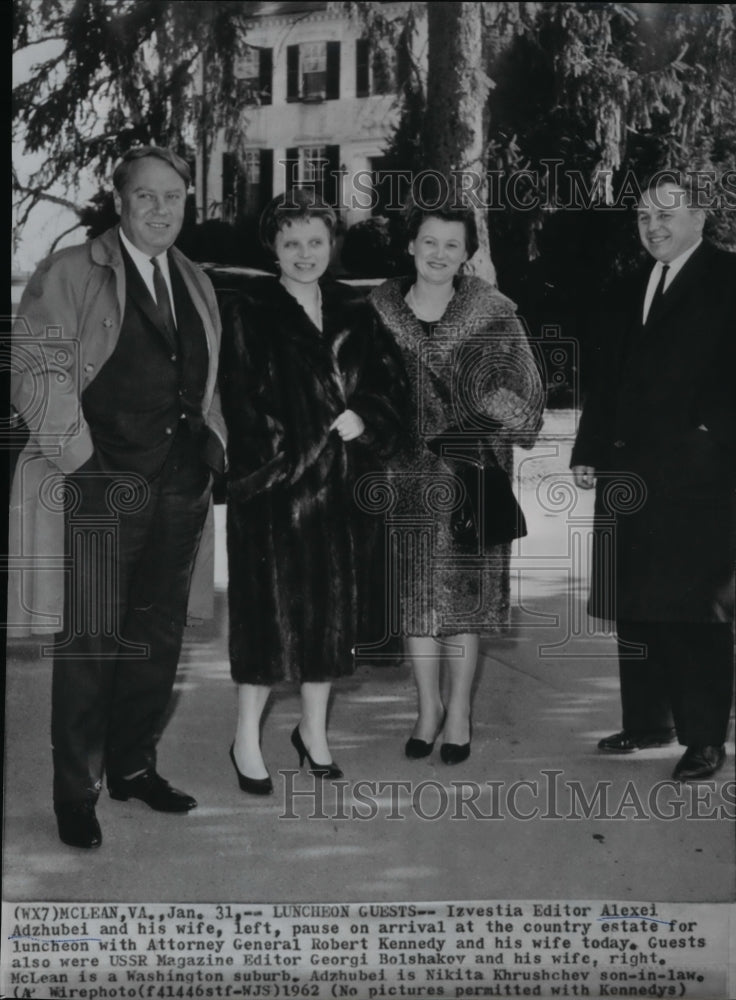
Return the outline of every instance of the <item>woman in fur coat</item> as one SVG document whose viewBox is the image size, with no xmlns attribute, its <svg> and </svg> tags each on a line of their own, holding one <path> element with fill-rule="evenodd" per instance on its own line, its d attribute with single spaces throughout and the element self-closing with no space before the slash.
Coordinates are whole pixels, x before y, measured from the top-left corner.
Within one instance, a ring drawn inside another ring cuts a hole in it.
<svg viewBox="0 0 736 1000">
<path fill-rule="evenodd" d="M 230 753 L 242 790 L 265 795 L 274 789 L 260 750 L 260 722 L 272 683 L 288 677 L 301 683 L 302 716 L 290 737 L 302 764 L 306 758 L 317 777 L 340 777 L 327 743 L 326 716 L 332 679 L 352 672 L 356 619 L 356 512 L 352 487 L 357 476 L 374 468 L 391 449 L 401 424 L 400 408 L 408 390 L 396 346 L 382 332 L 370 307 L 351 288 L 323 279 L 330 257 L 336 222 L 334 211 L 303 190 L 275 198 L 261 215 L 260 238 L 277 259 L 280 277 L 257 278 L 224 308 L 221 386 L 224 416 L 229 429 L 229 494 L 227 523 L 231 674 L 239 686 L 238 723 Z"/>
<path fill-rule="evenodd" d="M 418 718 L 404 751 L 411 758 L 428 757 L 440 732 L 445 733 L 440 758 L 447 764 L 461 763 L 470 753 L 470 696 L 478 655 L 479 635 L 501 631 L 509 622 L 509 541 L 484 547 L 478 520 L 493 522 L 492 507 L 483 515 L 466 506 L 479 479 L 467 478 L 467 468 L 492 463 L 512 474 L 512 445 L 531 448 L 538 432 L 543 402 L 539 376 L 513 303 L 484 281 L 461 274 L 462 265 L 477 250 L 478 240 L 473 212 L 460 207 L 426 211 L 415 204 L 408 209 L 406 222 L 416 274 L 408 279 L 390 279 L 371 294 L 372 303 L 383 324 L 399 345 L 412 387 L 413 409 L 406 445 L 392 459 L 396 525 L 393 542 L 400 579 L 392 582 L 407 655 L 411 658 L 418 699 Z M 449 675 L 449 701 L 444 706 L 440 686 L 440 668 L 444 657 Z"/>
</svg>

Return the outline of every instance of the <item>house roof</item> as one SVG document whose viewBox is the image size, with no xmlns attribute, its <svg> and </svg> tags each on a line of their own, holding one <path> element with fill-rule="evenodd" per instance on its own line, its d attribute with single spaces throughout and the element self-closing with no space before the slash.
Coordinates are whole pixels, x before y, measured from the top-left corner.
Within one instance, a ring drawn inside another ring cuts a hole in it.
<svg viewBox="0 0 736 1000">
<path fill-rule="evenodd" d="M 326 2 L 318 2 L 318 0 L 265 0 L 265 2 L 257 2 L 250 5 L 246 17 L 251 18 L 274 17 L 285 17 L 303 15 L 311 13 L 322 13 L 328 10 L 330 5 Z M 380 3 L 387 3 L 389 0 L 379 0 Z"/>
<path fill-rule="evenodd" d="M 255 3 L 253 11 L 249 12 L 249 17 L 283 16 L 303 14 L 315 11 L 324 11 L 327 7 L 327 3 L 321 2 L 307 2 L 303 0 L 270 0 L 270 2 Z"/>
</svg>

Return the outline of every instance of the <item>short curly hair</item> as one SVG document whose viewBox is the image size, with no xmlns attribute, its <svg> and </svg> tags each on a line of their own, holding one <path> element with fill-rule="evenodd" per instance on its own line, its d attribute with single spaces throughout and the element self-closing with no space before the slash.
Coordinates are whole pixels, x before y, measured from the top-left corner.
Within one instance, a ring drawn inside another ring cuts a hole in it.
<svg viewBox="0 0 736 1000">
<path fill-rule="evenodd" d="M 407 242 L 416 239 L 420 229 L 425 220 L 435 218 L 450 222 L 459 222 L 463 224 L 465 231 L 465 242 L 468 258 L 472 257 L 479 247 L 479 240 L 476 220 L 473 209 L 460 205 L 444 205 L 437 208 L 424 207 L 411 200 L 405 205 L 405 230 Z"/>
<path fill-rule="evenodd" d="M 275 242 L 277 234 L 286 226 L 299 221 L 307 221 L 313 218 L 322 219 L 330 235 L 330 243 L 334 242 L 337 223 L 336 212 L 312 190 L 307 188 L 295 188 L 288 192 L 277 196 L 264 208 L 259 220 L 259 237 L 263 247 L 275 256 Z"/>
</svg>

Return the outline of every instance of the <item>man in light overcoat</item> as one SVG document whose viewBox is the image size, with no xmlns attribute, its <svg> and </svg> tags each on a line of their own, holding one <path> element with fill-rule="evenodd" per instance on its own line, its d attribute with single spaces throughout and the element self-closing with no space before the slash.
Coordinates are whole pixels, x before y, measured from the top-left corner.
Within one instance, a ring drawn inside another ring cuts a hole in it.
<svg viewBox="0 0 736 1000">
<path fill-rule="evenodd" d="M 224 466 L 224 433 L 216 384 L 220 336 L 218 308 L 210 280 L 172 245 L 181 231 L 190 176 L 188 165 L 169 149 L 142 146 L 127 153 L 113 174 L 114 198 L 121 224 L 86 244 L 65 249 L 47 258 L 31 278 L 20 305 L 14 340 L 12 401 L 30 436 L 18 460 L 11 504 L 11 572 L 8 623 L 11 633 L 60 631 L 55 643 L 52 688 L 53 797 L 60 839 L 73 847 L 97 847 L 103 839 L 95 810 L 104 774 L 113 800 L 139 799 L 155 810 L 185 813 L 197 805 L 193 797 L 172 787 L 156 770 L 156 745 L 163 727 L 177 669 L 194 561 L 211 505 L 212 478 Z M 199 556 L 212 566 L 207 551 Z"/>
</svg>

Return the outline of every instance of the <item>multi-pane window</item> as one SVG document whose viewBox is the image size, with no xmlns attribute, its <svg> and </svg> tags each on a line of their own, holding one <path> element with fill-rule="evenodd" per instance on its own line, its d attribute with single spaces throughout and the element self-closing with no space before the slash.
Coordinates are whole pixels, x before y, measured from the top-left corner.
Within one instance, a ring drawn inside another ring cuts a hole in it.
<svg viewBox="0 0 736 1000">
<path fill-rule="evenodd" d="M 407 80 L 410 69 L 406 45 L 402 44 L 392 49 L 385 41 L 371 42 L 366 38 L 356 40 L 356 96 L 362 97 L 392 93 L 398 90 Z"/>
<path fill-rule="evenodd" d="M 270 104 L 272 92 L 272 50 L 268 48 L 261 48 L 254 46 L 248 46 L 244 53 L 236 62 L 234 72 L 237 84 L 238 96 L 247 103 Z"/>
<path fill-rule="evenodd" d="M 223 217 L 225 221 L 234 222 L 243 217 L 258 214 L 272 197 L 273 151 L 269 149 L 254 149 L 246 149 L 238 156 L 230 152 L 223 153 Z"/>
<path fill-rule="evenodd" d="M 237 78 L 249 81 L 258 79 L 260 67 L 260 50 L 254 46 L 248 46 L 242 56 L 237 59 L 235 66 L 235 75 Z"/>
<path fill-rule="evenodd" d="M 244 152 L 242 162 L 242 168 L 247 184 L 259 185 L 261 176 L 261 150 L 255 149 L 249 149 Z"/>
<path fill-rule="evenodd" d="M 287 46 L 287 101 L 316 101 L 337 99 L 340 95 L 340 41 L 313 41 Z"/>
<path fill-rule="evenodd" d="M 300 47 L 300 62 L 302 90 L 302 99 L 306 100 L 326 97 L 327 53 L 326 42 L 303 43 Z"/>
<path fill-rule="evenodd" d="M 335 204 L 339 188 L 340 162 L 340 149 L 338 145 L 327 144 L 288 148 L 286 152 L 285 171 L 287 190 L 299 185 L 307 185 L 332 205 Z"/>
<path fill-rule="evenodd" d="M 299 173 L 301 182 L 306 183 L 321 182 L 322 177 L 326 164 L 326 146 L 307 146 L 300 148 L 300 169 Z"/>
</svg>

